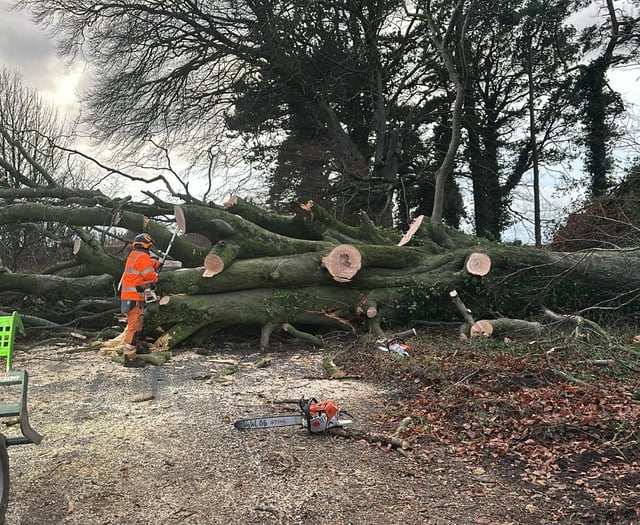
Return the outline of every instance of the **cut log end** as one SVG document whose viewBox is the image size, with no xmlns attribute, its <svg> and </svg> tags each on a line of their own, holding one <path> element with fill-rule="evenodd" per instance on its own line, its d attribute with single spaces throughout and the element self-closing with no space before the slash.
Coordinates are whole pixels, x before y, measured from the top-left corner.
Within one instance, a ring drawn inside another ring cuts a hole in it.
<svg viewBox="0 0 640 525">
<path fill-rule="evenodd" d="M 470 274 L 479 276 L 483 276 L 487 275 L 490 271 L 491 267 L 491 260 L 489 256 L 483 253 L 474 252 L 468 256 L 465 262 L 465 270 Z"/>
<path fill-rule="evenodd" d="M 472 325 L 470 329 L 470 335 L 472 338 L 485 337 L 487 338 L 492 336 L 493 330 L 493 325 L 489 321 L 485 320 L 479 320 Z"/>
<path fill-rule="evenodd" d="M 366 309 L 366 314 L 367 318 L 371 319 L 376 317 L 378 315 L 378 311 L 376 306 L 371 306 Z"/>
<path fill-rule="evenodd" d="M 300 204 L 300 208 L 306 211 L 311 211 L 313 207 L 314 203 L 314 201 L 313 200 L 309 200 L 305 203 Z"/>
<path fill-rule="evenodd" d="M 313 221 L 315 217 L 313 212 L 314 202 L 313 200 L 309 200 L 305 203 L 299 204 L 301 211 L 302 209 L 305 213 L 305 218 L 310 220 Z"/>
<path fill-rule="evenodd" d="M 362 259 L 360 251 L 352 245 L 344 244 L 333 249 L 330 254 L 322 258 L 322 264 L 329 272 L 335 281 L 340 282 L 350 282 L 360 269 L 362 264 Z"/>
<path fill-rule="evenodd" d="M 184 233 L 186 233 L 186 220 L 181 206 L 175 204 L 174 209 L 174 214 L 176 222 L 178 229 Z"/>
<path fill-rule="evenodd" d="M 238 197 L 234 195 L 233 195 L 223 204 L 226 209 L 230 208 L 238 204 Z"/>
<path fill-rule="evenodd" d="M 378 314 L 377 305 L 371 305 L 365 306 L 359 305 L 356 309 L 357 314 L 360 316 L 364 315 L 369 319 L 375 318 Z"/>
<path fill-rule="evenodd" d="M 205 257 L 204 264 L 204 271 L 201 277 L 209 278 L 214 276 L 220 273 L 224 270 L 224 261 L 217 255 L 213 254 L 209 254 Z"/>
<path fill-rule="evenodd" d="M 171 299 L 170 296 L 163 296 L 159 299 L 158 304 L 162 306 L 169 304 Z"/>
<path fill-rule="evenodd" d="M 402 246 L 408 243 L 414 235 L 418 230 L 424 218 L 424 215 L 420 215 L 415 218 L 408 230 L 404 235 L 400 241 L 398 242 L 397 246 Z"/>
</svg>

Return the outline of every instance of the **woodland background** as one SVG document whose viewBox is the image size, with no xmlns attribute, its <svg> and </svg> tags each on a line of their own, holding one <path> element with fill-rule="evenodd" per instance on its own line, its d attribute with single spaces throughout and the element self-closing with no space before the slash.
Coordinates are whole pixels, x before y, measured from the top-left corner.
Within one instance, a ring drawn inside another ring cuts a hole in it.
<svg viewBox="0 0 640 525">
<path fill-rule="evenodd" d="M 0 72 L 0 311 L 19 310 L 29 336 L 110 340 L 119 334 L 117 285 L 132 235 L 148 230 L 164 252 L 177 234 L 159 283 L 161 302 L 150 307 L 146 335 L 178 351 L 240 334 L 267 352 L 278 341 L 301 341 L 325 352 L 328 375 L 358 375 L 402 387 L 403 396 L 389 404 L 380 424 L 397 426 L 409 415 L 413 424 L 396 432 L 416 449 L 436 443 L 516 476 L 536 494 L 569 499 L 586 522 L 630 522 L 638 516 L 638 411 L 639 169 L 638 159 L 614 157 L 617 146 L 633 151 L 633 113 L 607 81 L 612 72 L 639 64 L 639 2 L 606 0 L 294 1 L 257 0 L 110 2 L 67 0 L 22 0 L 16 4 L 53 33 L 63 56 L 87 59 L 94 74 L 77 122 L 66 121 L 12 70 Z M 547 224 L 541 215 L 541 185 L 551 180 L 558 192 L 582 189 L 571 210 Z M 392 333 L 416 328 L 407 358 L 376 350 Z M 506 228 L 518 220 L 529 221 L 534 245 L 501 241 Z M 489 271 L 475 275 L 464 263 L 478 252 L 491 260 Z M 513 204 L 521 191 L 530 195 L 534 214 L 523 218 Z M 481 319 L 495 330 L 491 339 L 473 338 L 472 326 Z M 334 265 L 349 269 L 348 275 L 333 272 Z M 584 23 L 584 10 L 598 14 Z M 182 213 L 187 227 L 176 230 Z"/>
</svg>

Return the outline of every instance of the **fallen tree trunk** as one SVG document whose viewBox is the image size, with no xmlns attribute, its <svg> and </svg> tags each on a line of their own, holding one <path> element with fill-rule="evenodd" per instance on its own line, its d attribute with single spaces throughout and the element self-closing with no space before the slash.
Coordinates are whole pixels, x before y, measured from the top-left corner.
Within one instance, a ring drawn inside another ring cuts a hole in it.
<svg viewBox="0 0 640 525">
<path fill-rule="evenodd" d="M 98 297 L 113 296 L 115 291 L 113 277 L 105 274 L 74 278 L 68 278 L 55 275 L 15 273 L 0 273 L 0 291 L 11 291 L 34 295 L 48 301 L 71 300 L 79 301 L 89 297 Z"/>
<path fill-rule="evenodd" d="M 363 296 L 358 290 L 342 289 L 329 286 L 319 286 L 296 289 L 255 289 L 204 295 L 181 295 L 171 296 L 169 301 L 161 306 L 155 305 L 149 308 L 148 319 L 155 326 L 161 326 L 165 333 L 160 339 L 162 348 L 171 348 L 200 332 L 201 337 L 206 339 L 211 334 L 233 327 L 246 327 L 262 331 L 263 335 L 261 345 L 266 348 L 269 343 L 269 334 L 276 329 L 282 329 L 283 333 L 291 333 L 299 326 L 311 326 L 351 333 L 361 325 L 357 311 Z M 396 288 L 372 290 L 371 295 L 381 302 L 393 304 L 399 292 Z"/>
<path fill-rule="evenodd" d="M 444 227 L 435 228 L 429 221 L 416 221 L 408 235 L 376 227 L 363 214 L 361 227 L 342 225 L 314 203 L 303 203 L 290 217 L 276 216 L 238 199 L 226 206 L 182 204 L 187 234 L 177 237 L 170 254 L 183 268 L 163 268 L 158 286 L 162 299 L 147 317 L 144 331 L 165 330 L 160 343 L 168 348 L 191 341 L 207 340 L 213 333 L 236 327 L 250 327 L 258 331 L 262 347 L 267 347 L 274 332 L 321 341 L 323 330 L 339 330 L 349 334 L 363 329 L 382 339 L 385 332 L 419 319 L 434 321 L 455 319 L 461 312 L 470 331 L 477 319 L 488 320 L 491 333 L 536 332 L 536 325 L 514 322 L 544 305 L 560 311 L 573 311 L 598 301 L 612 307 L 625 305 L 640 286 L 640 254 L 632 251 L 596 251 L 567 254 L 525 247 L 484 243 Z M 126 234 L 148 231 L 156 240 L 160 251 L 167 248 L 175 231 L 172 206 L 155 199 L 155 206 L 120 201 L 111 208 L 84 208 L 34 203 L 5 205 L 0 212 L 0 225 L 9 226 L 22 222 L 61 221 L 70 228 L 94 226 L 95 230 L 73 230 L 75 262 L 93 272 L 92 276 L 77 278 L 63 276 L 67 265 L 59 265 L 61 275 L 14 274 L 0 270 L 0 293 L 5 307 L 18 294 L 29 294 L 34 304 L 22 303 L 20 309 L 27 315 L 35 313 L 46 319 L 48 310 L 35 305 L 39 300 L 70 309 L 81 298 L 112 299 L 112 316 L 119 312 L 117 287 L 127 250 L 121 250 Z M 118 241 L 118 253 L 108 242 Z M 493 320 L 495 310 L 504 313 Z M 448 296 L 453 288 L 457 297 Z"/>
</svg>

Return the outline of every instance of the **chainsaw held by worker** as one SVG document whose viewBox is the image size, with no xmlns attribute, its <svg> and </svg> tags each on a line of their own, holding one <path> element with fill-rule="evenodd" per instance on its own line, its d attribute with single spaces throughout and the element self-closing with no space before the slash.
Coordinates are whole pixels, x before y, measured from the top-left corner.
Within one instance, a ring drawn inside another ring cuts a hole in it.
<svg viewBox="0 0 640 525">
<path fill-rule="evenodd" d="M 334 401 L 330 400 L 319 402 L 314 398 L 306 399 L 303 397 L 299 403 L 300 414 L 292 414 L 244 419 L 239 420 L 234 423 L 235 428 L 240 430 L 253 429 L 265 429 L 277 427 L 291 426 L 295 426 L 299 425 L 307 429 L 311 433 L 320 433 L 335 427 L 341 427 L 353 423 L 353 417 L 347 412 L 339 408 Z"/>
<path fill-rule="evenodd" d="M 136 290 L 143 295 L 145 303 L 152 303 L 158 301 L 158 296 L 156 292 L 156 287 L 155 283 L 144 282 L 140 285 L 136 285 Z"/>
<path fill-rule="evenodd" d="M 176 228 L 175 228 L 167 248 L 159 261 L 157 270 L 158 274 L 163 267 L 171 250 L 178 233 L 179 232 L 186 233 L 186 223 L 184 213 L 181 207 L 175 204 L 174 209 L 174 213 L 176 221 Z M 142 283 L 142 286 L 136 287 L 138 292 L 143 294 L 145 304 L 158 302 L 158 296 L 156 292 L 156 287 L 155 283 Z M 158 260 L 154 253 L 151 258 Z"/>
</svg>

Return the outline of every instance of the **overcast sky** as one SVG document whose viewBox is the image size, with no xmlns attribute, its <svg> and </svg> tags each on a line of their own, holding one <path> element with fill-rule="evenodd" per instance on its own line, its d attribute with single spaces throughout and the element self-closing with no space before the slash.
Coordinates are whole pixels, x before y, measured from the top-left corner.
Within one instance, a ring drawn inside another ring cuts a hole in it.
<svg viewBox="0 0 640 525">
<path fill-rule="evenodd" d="M 37 89 L 42 95 L 51 99 L 59 110 L 70 113 L 74 113 L 76 109 L 77 93 L 77 87 L 82 78 L 83 68 L 80 64 L 71 65 L 56 55 L 54 44 L 47 38 L 47 34 L 30 20 L 28 13 L 21 11 L 11 11 L 11 0 L 0 0 L 0 64 L 10 69 L 14 69 L 18 71 L 25 86 Z"/>
</svg>

